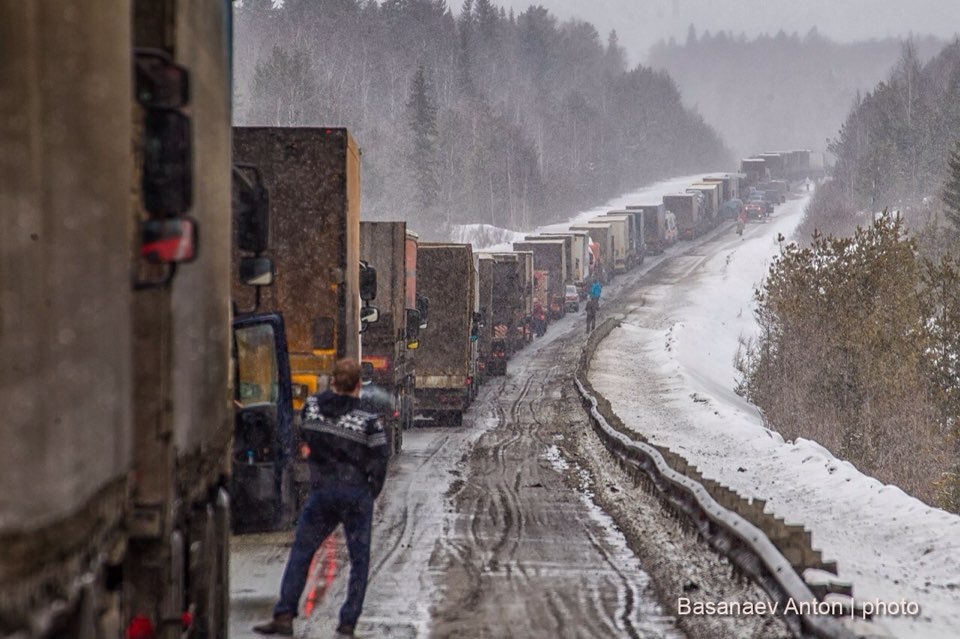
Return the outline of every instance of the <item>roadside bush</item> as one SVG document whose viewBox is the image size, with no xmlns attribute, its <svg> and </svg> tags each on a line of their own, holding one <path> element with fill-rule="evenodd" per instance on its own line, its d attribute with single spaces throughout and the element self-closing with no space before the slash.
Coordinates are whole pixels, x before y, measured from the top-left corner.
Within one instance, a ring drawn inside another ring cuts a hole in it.
<svg viewBox="0 0 960 639">
<path fill-rule="evenodd" d="M 958 512 L 958 458 L 955 438 L 960 401 L 960 270 L 956 262 L 931 263 L 920 256 L 916 241 L 908 237 L 899 218 L 883 215 L 847 238 L 815 234 L 809 247 L 789 244 L 771 266 L 768 276 L 756 295 L 760 335 L 740 356 L 741 392 L 763 409 L 772 424 L 787 438 L 812 438 L 881 481 L 892 483 L 929 502 Z"/>
</svg>

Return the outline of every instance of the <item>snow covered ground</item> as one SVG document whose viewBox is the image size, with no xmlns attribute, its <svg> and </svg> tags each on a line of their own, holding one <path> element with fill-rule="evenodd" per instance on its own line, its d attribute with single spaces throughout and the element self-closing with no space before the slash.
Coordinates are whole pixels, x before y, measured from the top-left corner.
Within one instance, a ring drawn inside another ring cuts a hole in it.
<svg viewBox="0 0 960 639">
<path fill-rule="evenodd" d="M 737 373 L 732 362 L 740 339 L 756 335 L 752 294 L 778 250 L 777 233 L 790 237 L 800 220 L 806 197 L 784 203 L 767 224 L 750 224 L 742 241 L 731 234 L 719 251 L 692 263 L 676 285 L 652 286 L 645 290 L 643 304 L 636 306 L 602 344 L 593 360 L 590 380 L 628 426 L 683 455 L 707 476 L 729 485 L 742 495 L 768 499 L 767 509 L 793 523 L 801 523 L 812 531 L 814 546 L 839 563 L 840 577 L 853 582 L 856 601 L 917 605 L 919 615 L 884 616 L 880 622 L 889 633 L 902 638 L 944 639 L 960 637 L 960 518 L 932 507 L 866 475 L 811 440 L 784 441 L 777 433 L 765 429 L 757 409 L 733 392 Z M 668 186 L 663 183 L 650 188 L 651 196 Z M 642 199 L 631 193 L 630 203 Z"/>
</svg>

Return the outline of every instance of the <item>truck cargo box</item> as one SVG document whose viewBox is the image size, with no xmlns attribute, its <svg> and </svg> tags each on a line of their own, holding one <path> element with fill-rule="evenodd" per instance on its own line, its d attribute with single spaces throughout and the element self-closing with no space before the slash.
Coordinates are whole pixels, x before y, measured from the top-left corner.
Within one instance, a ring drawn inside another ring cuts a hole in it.
<svg viewBox="0 0 960 639">
<path fill-rule="evenodd" d="M 234 127 L 234 162 L 257 165 L 269 192 L 272 212 L 271 246 L 265 253 L 277 265 L 274 286 L 263 289 L 261 303 L 262 310 L 282 312 L 285 318 L 294 380 L 306 386 L 300 394 L 325 388 L 326 378 L 338 357 L 360 357 L 359 323 L 360 203 L 360 152 L 351 135 L 344 128 Z M 249 291 L 235 286 L 234 297 L 242 304 Z"/>
<path fill-rule="evenodd" d="M 419 243 L 417 265 L 418 290 L 429 300 L 430 313 L 426 328 L 421 331 L 421 344 L 417 354 L 416 395 L 418 413 L 457 425 L 461 424 L 462 414 L 474 397 L 474 377 L 476 373 L 476 326 L 473 315 L 476 311 L 477 283 L 472 247 L 467 244 Z"/>
<path fill-rule="evenodd" d="M 566 264 L 565 243 L 563 239 L 541 239 L 513 243 L 514 250 L 521 251 L 531 251 L 533 255 L 533 266 L 535 273 L 540 273 L 535 278 L 546 282 L 545 298 L 538 301 L 542 304 L 546 302 L 544 310 L 548 311 L 551 318 L 558 319 L 565 314 L 563 302 L 564 284 L 566 277 Z"/>
<path fill-rule="evenodd" d="M 683 194 L 671 194 L 663 196 L 663 202 L 666 209 L 675 215 L 680 239 L 692 239 L 700 234 L 701 218 L 701 207 L 700 202 L 701 198 L 693 194 L 687 193 Z"/>
<path fill-rule="evenodd" d="M 645 246 L 648 251 L 655 254 L 662 254 L 666 247 L 665 232 L 665 218 L 666 210 L 662 202 L 655 204 L 648 204 L 632 205 L 626 206 L 627 210 L 637 210 L 643 212 L 643 234 Z"/>
</svg>

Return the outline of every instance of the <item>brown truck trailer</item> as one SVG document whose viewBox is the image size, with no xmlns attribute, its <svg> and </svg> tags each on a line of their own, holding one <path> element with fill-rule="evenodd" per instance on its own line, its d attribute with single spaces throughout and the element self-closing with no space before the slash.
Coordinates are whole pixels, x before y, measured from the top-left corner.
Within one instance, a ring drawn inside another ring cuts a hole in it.
<svg viewBox="0 0 960 639">
<path fill-rule="evenodd" d="M 531 240 L 513 243 L 513 250 L 518 251 L 529 251 L 533 253 L 533 265 L 535 276 L 534 286 L 540 297 L 539 302 L 552 320 L 560 319 L 565 315 L 564 300 L 564 286 L 567 279 L 567 271 L 565 247 L 566 243 L 563 238 Z M 538 282 L 546 282 L 542 292 L 539 291 Z"/>
<path fill-rule="evenodd" d="M 528 251 L 510 251 L 494 254 L 502 259 L 504 263 L 511 265 L 510 274 L 503 276 L 516 286 L 518 299 L 516 303 L 517 308 L 512 330 L 508 333 L 508 349 L 511 354 L 517 352 L 532 340 L 531 323 L 531 316 L 534 306 L 533 253 Z"/>
<path fill-rule="evenodd" d="M 421 344 L 417 354 L 416 393 L 417 415 L 445 424 L 458 426 L 462 424 L 462 415 L 476 395 L 477 347 L 479 317 L 477 315 L 477 278 L 471 244 L 421 243 L 417 253 L 417 286 L 421 295 L 429 300 L 429 317 L 426 327 L 421 330 Z"/>
<path fill-rule="evenodd" d="M 341 128 L 259 127 L 234 127 L 234 163 L 257 166 L 270 195 L 271 213 L 271 245 L 263 254 L 272 259 L 277 270 L 274 285 L 262 292 L 261 310 L 284 313 L 295 394 L 295 408 L 299 409 L 306 395 L 325 389 L 335 361 L 343 357 L 360 358 L 361 299 L 360 216 L 360 151 L 349 132 Z M 233 296 L 242 306 L 250 296 L 249 290 L 236 289 Z M 362 296 L 372 299 L 370 290 Z"/>
</svg>

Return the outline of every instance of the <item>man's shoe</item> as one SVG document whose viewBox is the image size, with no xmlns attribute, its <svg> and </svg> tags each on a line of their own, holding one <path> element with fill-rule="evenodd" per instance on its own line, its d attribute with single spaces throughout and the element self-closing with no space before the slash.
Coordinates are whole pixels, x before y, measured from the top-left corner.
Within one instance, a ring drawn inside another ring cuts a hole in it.
<svg viewBox="0 0 960 639">
<path fill-rule="evenodd" d="M 254 631 L 260 634 L 269 635 L 293 636 L 293 632 L 292 625 L 293 615 L 287 614 L 277 615 L 269 622 L 253 627 Z"/>
<path fill-rule="evenodd" d="M 341 623 L 336 629 L 336 634 L 344 636 L 354 636 L 355 626 Z"/>
</svg>

